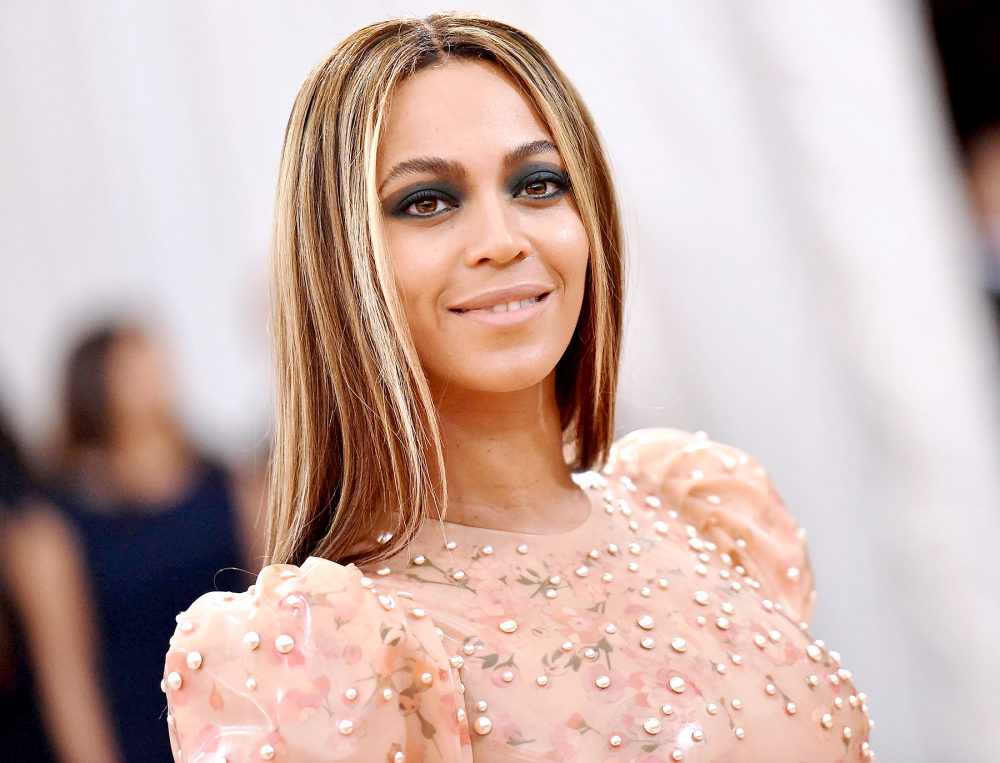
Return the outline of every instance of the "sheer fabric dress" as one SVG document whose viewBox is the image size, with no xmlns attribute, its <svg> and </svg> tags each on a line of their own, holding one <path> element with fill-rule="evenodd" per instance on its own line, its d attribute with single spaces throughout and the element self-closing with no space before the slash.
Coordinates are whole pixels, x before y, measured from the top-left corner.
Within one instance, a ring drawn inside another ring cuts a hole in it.
<svg viewBox="0 0 1000 763">
<path fill-rule="evenodd" d="M 743 761 L 813 763 L 872 760 L 868 706 L 838 654 L 812 635 L 807 625 L 815 594 L 804 536 L 757 460 L 738 449 L 680 429 L 637 431 L 617 441 L 603 470 L 574 475 L 591 497 L 591 514 L 580 526 L 560 535 L 533 535 L 429 521 L 407 550 L 372 570 L 311 557 L 302 566 L 272 565 L 262 570 L 255 585 L 243 593 L 208 592 L 180 615 L 163 670 L 170 740 L 177 761 L 449 761 Z"/>
</svg>

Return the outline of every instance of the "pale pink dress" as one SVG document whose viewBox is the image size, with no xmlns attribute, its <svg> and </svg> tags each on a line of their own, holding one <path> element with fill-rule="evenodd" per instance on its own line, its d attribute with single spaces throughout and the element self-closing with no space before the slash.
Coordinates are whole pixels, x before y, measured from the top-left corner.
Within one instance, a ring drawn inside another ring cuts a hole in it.
<svg viewBox="0 0 1000 763">
<path fill-rule="evenodd" d="M 604 470 L 575 476 L 593 499 L 587 521 L 560 535 L 533 535 L 429 521 L 411 547 L 375 570 L 310 558 L 301 566 L 267 566 L 247 593 L 208 592 L 179 617 L 164 671 L 170 738 L 176 761 L 357 761 L 365 763 L 435 761 L 674 761 L 796 763 L 872 760 L 868 706 L 839 657 L 807 628 L 815 591 L 803 535 L 756 459 L 699 433 L 659 429 L 638 431 L 618 441 Z"/>
</svg>

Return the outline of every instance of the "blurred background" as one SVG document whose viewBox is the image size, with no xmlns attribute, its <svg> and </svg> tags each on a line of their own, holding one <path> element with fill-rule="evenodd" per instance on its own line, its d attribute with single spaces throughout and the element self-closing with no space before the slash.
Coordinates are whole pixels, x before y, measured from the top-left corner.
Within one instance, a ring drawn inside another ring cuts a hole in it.
<svg viewBox="0 0 1000 763">
<path fill-rule="evenodd" d="M 811 632 L 842 653 L 877 722 L 871 739 L 880 761 L 1000 761 L 996 682 L 1000 679 L 1000 602 L 993 566 L 1000 530 L 1000 13 L 995 2 L 859 0 L 822 4 L 775 0 L 749 4 L 710 0 L 634 3 L 623 8 L 565 0 L 545 3 L 467 2 L 461 7 L 514 22 L 544 43 L 583 94 L 603 134 L 620 189 L 629 237 L 629 307 L 618 430 L 663 425 L 699 430 L 756 454 L 808 535 L 819 595 Z M 396 15 L 422 15 L 449 7 L 429 2 L 60 2 L 4 0 L 0 11 L 0 478 L 0 760 L 169 761 L 158 679 L 174 615 L 206 589 L 245 587 L 260 560 L 261 477 L 266 463 L 271 392 L 267 324 L 267 247 L 280 146 L 291 103 L 308 70 L 340 39 L 365 23 Z"/>
</svg>

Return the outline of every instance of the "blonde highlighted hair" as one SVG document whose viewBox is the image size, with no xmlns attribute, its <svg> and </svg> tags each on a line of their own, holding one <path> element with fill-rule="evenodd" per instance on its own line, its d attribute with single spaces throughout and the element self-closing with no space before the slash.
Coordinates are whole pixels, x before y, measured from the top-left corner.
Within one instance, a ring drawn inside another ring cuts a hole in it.
<svg viewBox="0 0 1000 763">
<path fill-rule="evenodd" d="M 577 331 L 556 369 L 556 391 L 565 440 L 573 455 L 569 465 L 575 472 L 602 464 L 612 441 L 622 322 L 623 257 L 621 223 L 610 172 L 594 123 L 577 91 L 537 40 L 508 24 L 470 14 L 440 13 L 421 19 L 397 19 L 368 25 L 346 38 L 308 76 L 295 101 L 286 130 L 278 182 L 273 235 L 272 321 L 277 389 L 267 534 L 267 563 L 301 563 L 310 554 L 343 563 L 371 564 L 397 553 L 413 538 L 425 518 L 442 515 L 447 503 L 442 446 L 435 407 L 411 337 L 383 241 L 381 211 L 376 192 L 376 153 L 394 91 L 407 77 L 426 67 L 462 57 L 491 62 L 514 79 L 540 111 L 567 167 L 590 246 L 586 289 Z"/>
</svg>

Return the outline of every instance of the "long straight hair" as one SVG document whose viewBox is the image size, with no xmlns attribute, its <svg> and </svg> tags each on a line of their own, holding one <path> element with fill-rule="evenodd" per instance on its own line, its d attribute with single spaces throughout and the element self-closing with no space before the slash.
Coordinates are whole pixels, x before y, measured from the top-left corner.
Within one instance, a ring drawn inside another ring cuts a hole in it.
<svg viewBox="0 0 1000 763">
<path fill-rule="evenodd" d="M 296 99 L 286 129 L 277 190 L 273 236 L 272 324 L 276 370 L 276 411 L 269 483 L 267 563 L 301 563 L 309 555 L 341 562 L 374 563 L 394 555 L 411 541 L 426 518 L 445 515 L 447 503 L 443 450 L 436 409 L 412 339 L 386 250 L 376 189 L 376 153 L 394 90 L 408 77 L 426 67 L 462 57 L 490 62 L 512 77 L 539 109 L 567 166 L 590 247 L 584 300 L 575 335 L 556 368 L 556 395 L 572 471 L 602 465 L 612 441 L 622 325 L 623 252 L 619 210 L 608 164 L 593 120 L 575 88 L 536 40 L 506 23 L 469 14 L 440 13 L 421 19 L 395 19 L 366 26 L 346 38 L 308 75 Z M 358 546 L 375 542 L 376 546 L 357 552 Z"/>
</svg>

